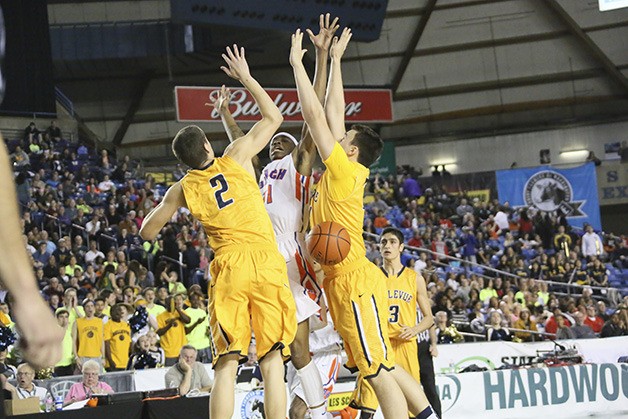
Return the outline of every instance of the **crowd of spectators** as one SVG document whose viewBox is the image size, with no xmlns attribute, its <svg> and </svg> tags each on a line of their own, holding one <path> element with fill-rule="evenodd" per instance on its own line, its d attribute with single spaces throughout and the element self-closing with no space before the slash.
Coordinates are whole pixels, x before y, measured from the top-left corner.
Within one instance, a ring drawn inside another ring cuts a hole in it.
<svg viewBox="0 0 628 419">
<path fill-rule="evenodd" d="M 108 151 L 66 141 L 54 122 L 42 133 L 31 123 L 22 137 L 7 142 L 14 165 L 19 202 L 21 206 L 24 243 L 32 259 L 39 287 L 66 333 L 63 358 L 54 368 L 55 375 L 68 375 L 80 372 L 93 374 L 94 364 L 110 371 L 172 366 L 180 371 L 180 382 L 201 381 L 189 356 L 193 347 L 197 361 L 209 362 L 211 358 L 206 298 L 209 262 L 214 258 L 202 226 L 181 208 L 156 240 L 145 241 L 137 234 L 144 218 L 160 201 L 167 187 L 154 181 L 151 175 L 142 176 L 138 163 L 125 156 L 119 159 Z M 490 339 L 532 340 L 536 335 L 523 332 L 509 333 L 509 328 L 545 331 L 560 336 L 566 326 L 575 336 L 588 335 L 577 327 L 587 325 L 599 336 L 626 335 L 628 310 L 608 306 L 609 269 L 626 269 L 626 238 L 602 238 L 588 228 L 586 234 L 572 229 L 564 218 L 521 209 L 446 193 L 436 187 L 423 190 L 419 182 L 407 174 L 385 179 L 376 176 L 369 184 L 364 231 L 376 234 L 389 224 L 401 228 L 412 251 L 404 256 L 404 262 L 425 275 L 440 331 L 455 326 L 468 331 L 474 318 L 487 323 Z M 16 374 L 10 363 L 19 364 L 19 354 L 7 354 L 8 344 L 0 344 L 0 373 Z M 0 324 L 11 326 L 9 305 L 0 305 Z M 375 243 L 367 242 L 368 257 L 377 264 L 380 259 Z M 568 283 L 582 285 L 576 296 L 564 295 Z M 455 341 L 446 333 L 439 333 L 440 342 Z M 0 292 L 0 301 L 11 301 L 5 292 Z"/>
<path fill-rule="evenodd" d="M 93 374 L 93 369 L 111 371 L 181 365 L 180 353 L 185 344 L 194 349 L 198 360 L 205 363 L 211 360 L 206 300 L 207 269 L 212 253 L 201 225 L 191 219 L 187 211 L 181 211 L 159 238 L 145 242 L 138 234 L 144 216 L 157 205 L 168 186 L 156 184 L 151 175 L 141 176 L 139 164 L 126 156 L 119 159 L 107 150 L 97 151 L 88 145 L 72 143 L 64 139 L 54 120 L 43 133 L 32 122 L 21 137 L 7 142 L 15 173 L 19 203 L 21 207 L 24 244 L 32 258 L 33 268 L 42 294 L 57 317 L 59 326 L 66 330 L 63 359 L 54 367 L 54 375 Z M 8 353 L 12 341 L 0 338 L 0 372 L 12 378 L 17 376 L 16 366 L 20 361 L 18 352 Z M 10 305 L 5 304 L 0 316 L 1 330 L 12 326 Z M 0 290 L 0 301 L 10 302 L 11 297 Z"/>
<path fill-rule="evenodd" d="M 382 263 L 375 239 L 382 229 L 391 226 L 399 228 L 406 238 L 406 252 L 402 262 L 424 275 L 436 319 L 441 318 L 439 340 L 448 343 L 465 339 L 454 330 L 470 333 L 484 329 L 470 324 L 476 318 L 475 325 L 486 325 L 485 339 L 493 340 L 514 340 L 530 341 L 543 336 L 524 331 L 545 332 L 561 337 L 617 336 L 628 334 L 628 297 L 624 297 L 628 287 L 628 237 L 597 233 L 589 224 L 583 230 L 572 228 L 563 215 L 539 212 L 532 208 L 512 208 L 508 202 L 501 204 L 495 199 L 483 199 L 470 193 L 447 193 L 442 185 L 437 182 L 424 190 L 416 178 L 401 171 L 399 176 L 374 177 L 368 185 L 364 226 L 367 243 L 367 257 L 376 263 Z M 525 330 L 516 333 L 509 329 Z"/>
</svg>

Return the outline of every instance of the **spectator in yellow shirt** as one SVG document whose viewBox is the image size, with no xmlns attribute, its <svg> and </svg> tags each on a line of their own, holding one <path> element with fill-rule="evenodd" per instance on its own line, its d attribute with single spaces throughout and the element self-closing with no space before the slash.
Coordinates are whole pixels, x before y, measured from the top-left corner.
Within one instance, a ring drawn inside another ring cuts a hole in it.
<svg viewBox="0 0 628 419">
<path fill-rule="evenodd" d="M 120 371 L 125 370 L 128 362 L 131 345 L 131 330 L 127 320 L 128 310 L 124 304 L 115 304 L 111 309 L 111 317 L 104 327 L 105 351 L 108 371 Z"/>
<path fill-rule="evenodd" d="M 157 320 L 158 326 L 157 333 L 160 337 L 160 344 L 165 353 L 166 361 L 166 366 L 173 366 L 178 360 L 180 350 L 187 342 L 185 325 L 190 323 L 190 318 L 183 309 L 184 295 L 180 293 L 167 299 L 168 310 L 158 315 Z"/>
</svg>

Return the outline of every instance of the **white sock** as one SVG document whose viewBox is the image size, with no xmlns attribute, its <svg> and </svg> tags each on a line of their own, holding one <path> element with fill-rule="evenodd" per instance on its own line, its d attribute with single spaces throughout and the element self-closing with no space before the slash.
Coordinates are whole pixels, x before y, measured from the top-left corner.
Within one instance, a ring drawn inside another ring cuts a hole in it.
<svg viewBox="0 0 628 419">
<path fill-rule="evenodd" d="M 326 405 L 324 397 L 322 383 L 319 371 L 313 361 L 311 361 L 306 366 L 298 370 L 297 371 L 303 391 L 306 403 L 311 413 L 312 419 L 323 419 L 327 418 Z M 312 406 L 319 406 L 317 407 L 310 407 Z"/>
</svg>

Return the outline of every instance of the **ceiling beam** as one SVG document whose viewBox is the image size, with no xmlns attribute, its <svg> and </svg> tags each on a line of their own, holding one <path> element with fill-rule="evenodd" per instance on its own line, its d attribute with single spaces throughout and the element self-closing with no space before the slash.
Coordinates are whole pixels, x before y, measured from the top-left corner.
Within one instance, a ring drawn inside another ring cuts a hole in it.
<svg viewBox="0 0 628 419">
<path fill-rule="evenodd" d="M 551 12 L 566 26 L 588 53 L 596 59 L 602 66 L 608 75 L 615 83 L 621 87 L 623 91 L 622 95 L 628 95 L 628 79 L 619 71 L 617 67 L 599 47 L 584 31 L 556 0 L 547 0 L 541 3 L 546 5 Z"/>
<path fill-rule="evenodd" d="M 393 95 L 395 95 L 410 62 L 417 47 L 421 37 L 426 27 L 427 23 L 436 4 L 436 0 L 428 0 L 428 2 L 415 29 L 411 39 L 406 48 L 403 56 L 391 83 L 392 87 Z"/>
<path fill-rule="evenodd" d="M 606 113 L 589 114 L 584 117 L 580 117 L 575 120 L 566 115 L 565 119 L 558 119 L 536 123 L 530 123 L 530 121 L 513 122 L 497 127 L 491 126 L 478 126 L 472 123 L 468 124 L 469 129 L 457 129 L 444 132 L 439 132 L 435 131 L 411 136 L 403 135 L 392 136 L 387 133 L 386 138 L 387 141 L 394 141 L 396 146 L 414 145 L 424 143 L 432 143 L 454 141 L 462 139 L 470 139 L 491 136 L 511 135 L 516 134 L 550 130 L 572 128 L 584 126 L 622 122 L 627 120 L 626 115 L 610 115 Z"/>
<path fill-rule="evenodd" d="M 140 106 L 143 97 L 152 79 L 153 71 L 146 71 L 137 82 L 133 95 L 125 116 L 117 130 L 112 141 L 113 145 L 116 147 L 121 144 L 129 127 L 133 121 L 134 117 Z"/>
<path fill-rule="evenodd" d="M 601 75 L 603 70 L 595 68 L 571 72 L 565 72 L 522 77 L 509 79 L 493 80 L 474 83 L 468 83 L 457 85 L 452 85 L 408 91 L 400 92 L 395 95 L 395 101 L 402 101 L 411 100 L 429 97 L 454 95 L 482 91 L 486 91 L 507 88 L 520 87 L 576 80 L 593 78 Z"/>
<path fill-rule="evenodd" d="M 508 46 L 525 43 L 531 43 L 548 40 L 556 39 L 561 37 L 571 35 L 568 29 L 562 29 L 562 30 L 518 36 L 507 37 L 496 39 L 490 39 L 440 46 L 429 48 L 418 49 L 414 51 L 413 56 L 417 57 L 464 51 L 502 46 Z M 360 61 L 379 59 L 393 58 L 403 56 L 404 52 L 392 52 L 355 56 L 343 58 L 343 62 Z M 586 28 L 582 31 L 589 32 L 607 30 L 611 29 L 624 28 L 628 26 L 628 21 L 601 25 L 593 26 Z"/>
<path fill-rule="evenodd" d="M 440 4 L 435 6 L 434 10 L 441 10 L 458 8 L 482 5 L 500 2 L 504 0 L 475 0 L 473 1 L 467 1 L 456 3 Z M 397 18 L 415 16 L 420 15 L 425 13 L 429 6 L 415 8 L 403 9 L 391 11 L 386 13 L 385 18 Z"/>
<path fill-rule="evenodd" d="M 415 50 L 412 57 L 418 57 L 472 50 L 473 49 L 491 48 L 499 46 L 506 46 L 554 39 L 571 34 L 568 30 L 563 30 L 527 35 L 477 41 Z M 91 75 L 92 76 L 72 76 L 58 77 L 54 80 L 58 83 L 89 82 L 105 80 L 129 80 L 138 78 L 142 73 L 132 73 Z M 210 68 L 201 68 L 187 72 L 175 72 L 174 77 L 221 74 L 223 72 L 216 68 L 216 61 L 199 54 L 191 54 L 190 58 L 195 59 L 212 67 Z M 403 56 L 404 52 L 391 52 L 342 58 L 344 62 L 362 61 L 394 58 Z M 628 22 L 617 22 L 609 24 L 593 26 L 582 29 L 586 32 L 605 30 L 628 27 Z M 251 66 L 252 71 L 281 69 L 289 67 L 287 63 L 281 64 L 271 64 Z M 65 68 L 62 72 L 57 68 L 55 72 L 66 75 L 71 73 L 66 61 L 55 63 L 55 67 L 64 64 Z M 154 79 L 168 78 L 167 72 L 155 72 Z"/>
<path fill-rule="evenodd" d="M 439 121 L 473 117 L 486 116 L 518 112 L 539 110 L 557 107 L 562 107 L 594 103 L 608 102 L 618 100 L 617 96 L 593 96 L 591 97 L 577 97 L 556 99 L 495 105 L 470 109 L 466 109 L 435 114 L 415 116 L 408 118 L 396 121 L 391 125 L 403 125 Z"/>
<path fill-rule="evenodd" d="M 464 43 L 447 45 L 429 48 L 417 49 L 413 52 L 413 57 L 417 57 L 464 51 L 501 46 L 506 46 L 534 42 L 559 38 L 559 37 L 569 35 L 570 33 L 566 30 L 543 33 L 494 39 L 489 39 Z M 343 62 L 358 61 L 392 58 L 403 56 L 405 52 L 391 52 L 387 53 L 364 55 L 343 58 Z"/>
</svg>

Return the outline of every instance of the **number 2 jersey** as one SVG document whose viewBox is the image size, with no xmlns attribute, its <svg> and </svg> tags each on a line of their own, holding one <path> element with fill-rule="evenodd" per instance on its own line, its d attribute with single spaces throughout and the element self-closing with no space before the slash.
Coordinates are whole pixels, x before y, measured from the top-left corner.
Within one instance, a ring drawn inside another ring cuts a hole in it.
<svg viewBox="0 0 628 419">
<path fill-rule="evenodd" d="M 203 225 L 208 237 L 209 244 L 214 251 L 218 253 L 222 247 L 232 245 L 268 245 L 269 249 L 277 249 L 275 237 L 270 219 L 266 211 L 258 185 L 254 177 L 230 156 L 226 155 L 214 159 L 210 166 L 201 170 L 190 170 L 180 181 L 185 197 L 188 209 Z"/>
</svg>

